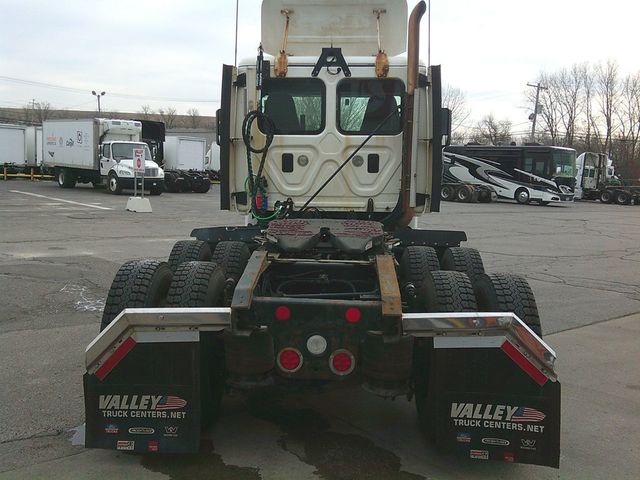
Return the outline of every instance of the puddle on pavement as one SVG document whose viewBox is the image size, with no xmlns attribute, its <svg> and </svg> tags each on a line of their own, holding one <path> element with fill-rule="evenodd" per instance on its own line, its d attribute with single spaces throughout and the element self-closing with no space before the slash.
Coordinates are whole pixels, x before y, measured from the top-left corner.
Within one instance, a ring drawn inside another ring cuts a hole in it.
<svg viewBox="0 0 640 480">
<path fill-rule="evenodd" d="M 200 454 L 183 454 L 145 455 L 142 459 L 141 465 L 148 470 L 169 476 L 171 480 L 190 480 L 194 479 L 203 480 L 209 479 L 214 480 L 222 479 L 229 480 L 261 480 L 258 468 L 241 467 L 224 464 L 220 455 L 213 453 L 213 446 L 211 442 L 203 440 Z"/>
<path fill-rule="evenodd" d="M 330 423 L 325 417 L 310 409 L 298 409 L 285 406 L 276 398 L 255 397 L 249 399 L 249 411 L 256 417 L 276 424 L 284 433 L 278 443 L 283 449 L 295 455 L 302 461 L 317 468 L 316 473 L 322 478 L 334 480 L 391 478 L 405 480 L 424 479 L 424 477 L 402 471 L 400 458 L 395 454 L 376 445 L 368 438 L 354 434 L 344 434 L 330 431 Z"/>
</svg>

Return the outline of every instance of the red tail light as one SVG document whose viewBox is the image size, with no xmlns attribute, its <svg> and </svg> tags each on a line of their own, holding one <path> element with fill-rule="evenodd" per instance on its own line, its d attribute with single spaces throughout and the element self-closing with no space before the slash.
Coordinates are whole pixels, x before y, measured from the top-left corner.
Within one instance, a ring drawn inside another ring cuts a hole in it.
<svg viewBox="0 0 640 480">
<path fill-rule="evenodd" d="M 294 372 L 298 370 L 302 365 L 302 356 L 300 352 L 296 349 L 292 348 L 285 348 L 278 353 L 277 362 L 279 367 L 283 370 L 289 372 Z"/>
<path fill-rule="evenodd" d="M 355 366 L 355 360 L 352 354 L 347 350 L 342 349 L 334 351 L 330 358 L 330 367 L 333 373 L 337 375 L 346 375 L 350 373 L 354 370 Z"/>
<path fill-rule="evenodd" d="M 352 307 L 351 307 L 346 310 L 345 314 L 345 318 L 347 322 L 351 324 L 355 324 L 359 322 L 361 318 L 361 312 L 358 308 Z"/>
<path fill-rule="evenodd" d="M 290 308 L 284 305 L 281 305 L 276 308 L 274 313 L 276 320 L 281 321 L 288 321 L 291 317 L 291 312 Z"/>
</svg>

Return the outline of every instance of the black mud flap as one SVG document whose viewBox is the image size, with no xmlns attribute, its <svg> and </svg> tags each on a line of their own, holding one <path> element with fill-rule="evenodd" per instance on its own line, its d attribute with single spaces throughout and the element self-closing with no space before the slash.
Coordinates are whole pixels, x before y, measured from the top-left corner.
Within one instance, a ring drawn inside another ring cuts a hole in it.
<svg viewBox="0 0 640 480">
<path fill-rule="evenodd" d="M 428 404 L 429 411 L 433 414 L 432 434 L 437 448 L 445 452 L 472 459 L 522 463 L 559 467 L 560 433 L 560 383 L 551 381 L 536 381 L 510 359 L 503 350 L 492 348 L 434 348 L 431 353 Z"/>
<path fill-rule="evenodd" d="M 206 367 L 201 364 L 200 345 L 198 341 L 159 342 L 155 341 L 142 342 L 142 338 L 132 336 L 125 339 L 99 369 L 84 375 L 86 427 L 86 447 L 139 452 L 181 453 L 198 452 L 200 443 L 201 403 L 200 389 L 201 377 Z"/>
</svg>

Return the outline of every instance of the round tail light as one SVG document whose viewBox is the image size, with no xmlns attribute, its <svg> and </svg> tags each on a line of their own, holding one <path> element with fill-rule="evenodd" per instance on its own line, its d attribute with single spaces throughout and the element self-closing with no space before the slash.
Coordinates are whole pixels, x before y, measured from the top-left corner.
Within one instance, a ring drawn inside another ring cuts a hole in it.
<svg viewBox="0 0 640 480">
<path fill-rule="evenodd" d="M 334 374 L 342 376 L 350 374 L 354 370 L 355 366 L 355 359 L 353 355 L 348 350 L 340 349 L 333 352 L 330 358 L 330 366 L 331 370 Z"/>
<path fill-rule="evenodd" d="M 277 362 L 279 367 L 284 371 L 291 372 L 295 372 L 301 368 L 303 360 L 301 353 L 297 349 L 293 348 L 286 348 L 281 350 L 277 357 Z"/>
</svg>

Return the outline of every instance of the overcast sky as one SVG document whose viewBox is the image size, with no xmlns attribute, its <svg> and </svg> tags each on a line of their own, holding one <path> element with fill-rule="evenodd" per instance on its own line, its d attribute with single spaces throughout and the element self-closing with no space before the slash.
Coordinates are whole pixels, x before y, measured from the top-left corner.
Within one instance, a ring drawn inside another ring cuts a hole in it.
<svg viewBox="0 0 640 480">
<path fill-rule="evenodd" d="M 177 107 L 179 114 L 194 106 L 203 114 L 213 115 L 219 98 L 221 64 L 234 62 L 235 0 L 60 0 L 56 1 L 0 0 L 0 106 L 19 107 L 33 101 L 49 101 L 54 108 L 92 109 L 96 103 L 90 90 L 107 91 L 101 103 L 106 110 L 137 111 L 146 103 L 154 109 L 168 105 Z M 490 112 L 500 119 L 509 118 L 517 128 L 526 128 L 531 106 L 526 103 L 523 92 L 542 70 L 552 72 L 575 63 L 617 61 L 622 74 L 640 71 L 638 48 L 640 5 L 629 0 L 598 2 L 579 0 L 432 0 L 431 64 L 442 64 L 443 81 L 464 91 L 472 111 L 471 123 Z M 259 42 L 261 0 L 240 0 L 240 19 L 239 58 L 254 56 Z M 426 60 L 427 16 L 422 25 L 422 58 Z M 418 2 L 409 0 L 409 10 Z"/>
</svg>

